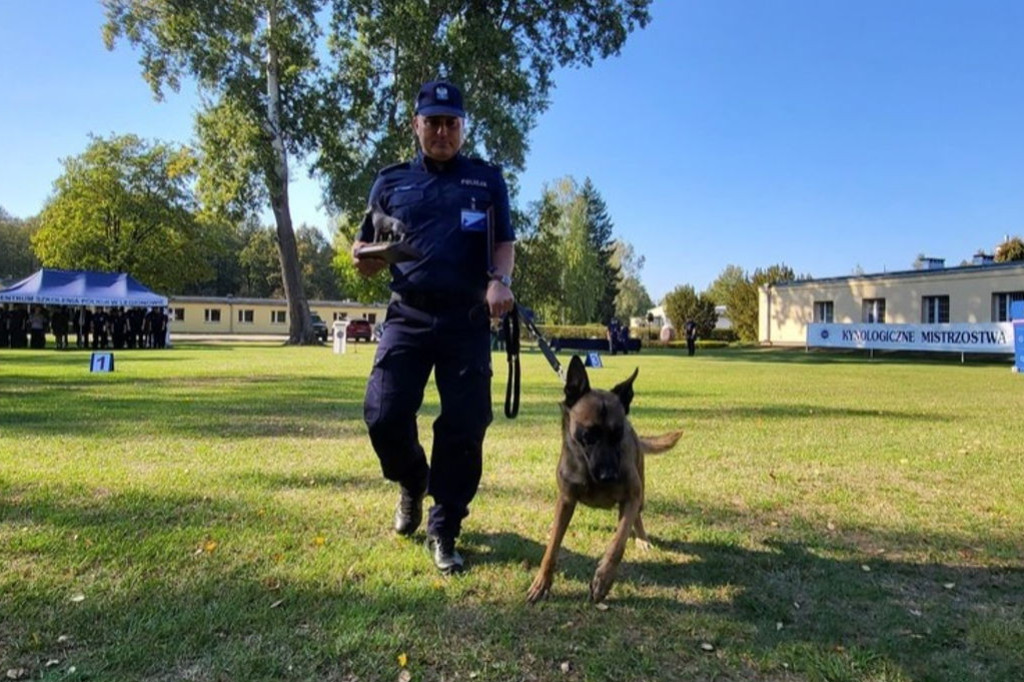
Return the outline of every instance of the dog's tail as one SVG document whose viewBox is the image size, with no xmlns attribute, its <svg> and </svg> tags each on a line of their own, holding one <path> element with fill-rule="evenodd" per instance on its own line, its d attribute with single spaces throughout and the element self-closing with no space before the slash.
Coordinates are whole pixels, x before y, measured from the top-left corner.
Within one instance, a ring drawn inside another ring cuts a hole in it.
<svg viewBox="0 0 1024 682">
<path fill-rule="evenodd" d="M 682 434 L 682 431 L 674 431 L 659 436 L 649 437 L 638 437 L 641 450 L 646 454 L 655 454 L 667 451 L 675 446 Z"/>
</svg>

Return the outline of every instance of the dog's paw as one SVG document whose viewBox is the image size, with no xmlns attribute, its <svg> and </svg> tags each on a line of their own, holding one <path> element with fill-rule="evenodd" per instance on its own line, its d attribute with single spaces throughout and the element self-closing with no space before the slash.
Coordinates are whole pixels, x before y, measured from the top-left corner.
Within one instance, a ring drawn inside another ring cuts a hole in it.
<svg viewBox="0 0 1024 682">
<path fill-rule="evenodd" d="M 533 582 L 527 593 L 527 599 L 528 603 L 533 604 L 547 596 L 551 587 L 552 581 L 550 576 L 538 575 Z"/>
<path fill-rule="evenodd" d="M 590 600 L 595 603 L 599 603 L 603 601 L 609 592 L 614 580 L 614 571 L 603 570 L 603 567 L 599 567 L 595 574 L 590 586 Z"/>
<path fill-rule="evenodd" d="M 637 550 L 642 553 L 648 553 L 652 548 L 653 550 L 653 545 L 650 541 L 637 538 L 635 541 L 635 545 Z"/>
</svg>

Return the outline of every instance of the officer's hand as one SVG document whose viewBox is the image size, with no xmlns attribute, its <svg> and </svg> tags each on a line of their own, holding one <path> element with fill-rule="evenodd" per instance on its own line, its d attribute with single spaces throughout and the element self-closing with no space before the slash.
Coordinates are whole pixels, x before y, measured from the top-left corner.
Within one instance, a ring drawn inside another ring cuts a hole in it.
<svg viewBox="0 0 1024 682">
<path fill-rule="evenodd" d="M 357 271 L 364 277 L 370 277 L 381 271 L 388 264 L 383 259 L 377 258 L 362 258 L 357 255 L 357 251 L 362 247 L 367 245 L 367 242 L 359 241 L 355 241 L 352 246 L 351 255 L 353 263 Z"/>
<path fill-rule="evenodd" d="M 499 318 L 511 310 L 514 306 L 515 298 L 510 288 L 506 286 L 497 280 L 491 280 L 488 285 L 486 296 L 486 300 L 491 318 Z"/>
</svg>

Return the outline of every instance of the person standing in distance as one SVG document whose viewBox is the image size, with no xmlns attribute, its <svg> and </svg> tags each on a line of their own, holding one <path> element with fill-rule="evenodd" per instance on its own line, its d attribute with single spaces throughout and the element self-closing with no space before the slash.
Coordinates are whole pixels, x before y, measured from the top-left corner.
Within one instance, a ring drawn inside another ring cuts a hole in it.
<svg viewBox="0 0 1024 682">
<path fill-rule="evenodd" d="M 431 81 L 420 88 L 411 125 L 420 150 L 413 160 L 386 167 L 378 173 L 370 193 L 368 210 L 352 248 L 355 267 L 362 276 L 372 276 L 385 267 L 384 260 L 360 256 L 358 251 L 373 239 L 373 213 L 379 211 L 403 223 L 406 241 L 421 257 L 390 265 L 392 295 L 365 395 L 364 417 L 385 478 L 399 484 L 400 496 L 394 519 L 394 531 L 411 536 L 421 524 L 423 498 L 428 492 L 435 502 L 429 509 L 426 545 L 436 567 L 445 574 L 460 572 L 465 563 L 455 544 L 481 478 L 483 437 L 492 419 L 490 329 L 489 318 L 497 318 L 512 310 L 515 301 L 510 289 L 514 260 L 514 233 L 511 223 L 507 188 L 500 167 L 461 154 L 466 124 L 461 91 L 449 81 Z M 429 463 L 418 438 L 416 418 L 432 368 L 442 408 L 433 425 L 434 437 Z"/>
<path fill-rule="evenodd" d="M 695 352 L 697 336 L 697 324 L 691 319 L 687 319 L 684 325 L 685 338 L 687 346 L 688 356 L 693 356 Z"/>
</svg>

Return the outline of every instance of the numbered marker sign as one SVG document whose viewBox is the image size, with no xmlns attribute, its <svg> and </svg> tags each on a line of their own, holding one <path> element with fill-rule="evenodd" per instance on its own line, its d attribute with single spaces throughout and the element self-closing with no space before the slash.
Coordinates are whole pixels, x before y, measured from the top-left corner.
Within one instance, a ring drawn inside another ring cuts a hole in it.
<svg viewBox="0 0 1024 682">
<path fill-rule="evenodd" d="M 114 357 L 112 352 L 93 352 L 91 355 L 90 372 L 110 372 L 114 371 Z"/>
<path fill-rule="evenodd" d="M 595 351 L 587 352 L 587 357 L 585 362 L 585 366 L 595 368 L 601 368 L 603 367 L 601 359 L 599 353 Z"/>
</svg>

